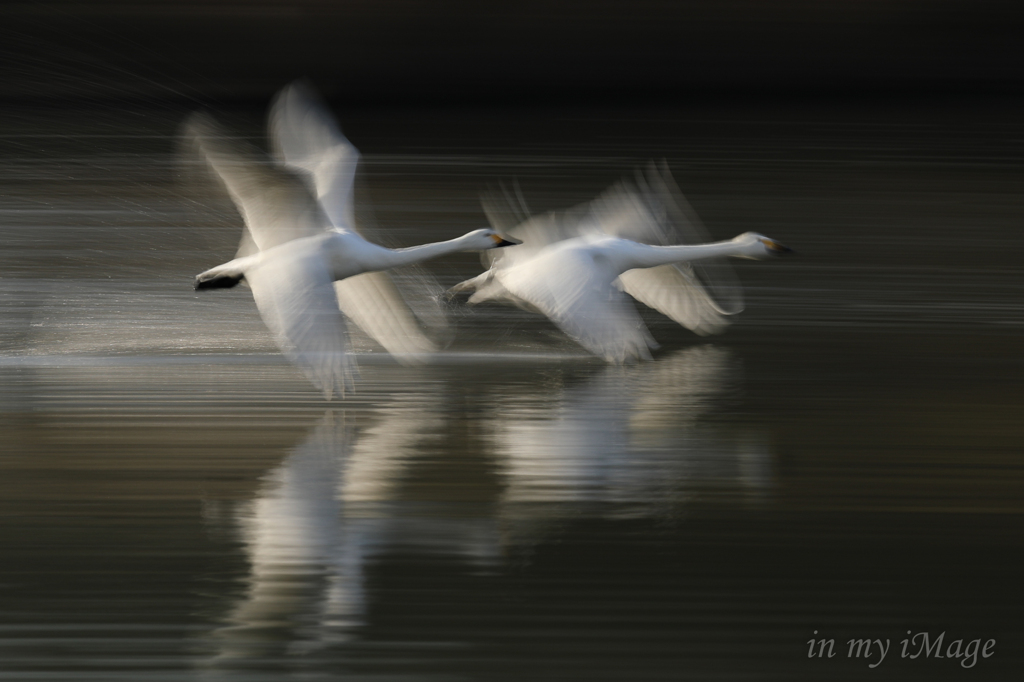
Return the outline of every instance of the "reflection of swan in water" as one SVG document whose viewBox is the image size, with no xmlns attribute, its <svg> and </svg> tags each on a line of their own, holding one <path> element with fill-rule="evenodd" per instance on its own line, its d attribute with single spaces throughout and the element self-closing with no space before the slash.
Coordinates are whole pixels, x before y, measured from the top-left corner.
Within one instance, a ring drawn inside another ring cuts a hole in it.
<svg viewBox="0 0 1024 682">
<path fill-rule="evenodd" d="M 293 641 L 292 629 L 300 640 L 321 639 L 330 625 L 345 626 L 353 614 L 359 614 L 363 607 L 362 584 L 362 557 L 364 549 L 357 533 L 342 534 L 336 492 L 343 476 L 341 461 L 353 435 L 342 419 L 329 414 L 313 431 L 305 442 L 294 450 L 285 463 L 267 474 L 259 496 L 236 514 L 251 565 L 249 591 L 229 616 L 232 625 L 217 632 L 222 655 L 244 655 L 258 649 L 263 642 Z"/>
<path fill-rule="evenodd" d="M 514 516 L 525 512 L 524 503 L 547 503 L 546 515 L 553 512 L 548 503 L 601 502 L 649 516 L 656 508 L 678 501 L 687 490 L 709 488 L 757 495 L 770 484 L 770 454 L 760 435 L 748 429 L 720 428 L 699 421 L 716 402 L 726 398 L 736 383 L 736 370 L 727 351 L 709 346 L 699 346 L 683 350 L 650 366 L 607 367 L 585 383 L 565 388 L 555 402 L 501 406 L 503 417 L 495 445 L 504 464 L 503 514 Z"/>
<path fill-rule="evenodd" d="M 756 496 L 770 484 L 769 452 L 757 432 L 719 429 L 700 421 L 716 401 L 727 398 L 735 383 L 735 369 L 727 351 L 705 346 L 686 349 L 651 366 L 603 367 L 587 379 L 570 378 L 564 385 L 518 380 L 512 384 L 498 380 L 473 398 L 478 409 L 471 415 L 440 399 L 446 391 L 425 380 L 406 382 L 433 387 L 429 392 L 400 394 L 372 412 L 368 421 L 355 409 L 328 414 L 275 470 L 266 475 L 259 496 L 236 514 L 251 566 L 249 590 L 228 615 L 229 624 L 215 634 L 218 660 L 259 655 L 273 650 L 300 653 L 346 640 L 367 618 L 369 607 L 364 575 L 375 558 L 392 551 L 459 557 L 480 567 L 494 566 L 504 550 L 536 542 L 548 521 L 567 513 L 660 515 L 688 490 L 705 486 Z M 453 483 L 462 492 L 474 479 L 430 476 L 432 466 L 460 475 L 453 465 L 482 460 L 498 475 L 497 486 L 476 486 L 479 505 L 452 505 Z"/>
<path fill-rule="evenodd" d="M 347 422 L 346 412 L 329 412 L 282 464 L 266 475 L 258 497 L 235 514 L 251 565 L 248 591 L 228 616 L 229 625 L 214 634 L 219 659 L 245 657 L 276 649 L 297 654 L 344 640 L 353 627 L 362 623 L 366 608 L 364 573 L 367 562 L 382 548 L 404 546 L 462 555 L 486 564 L 498 551 L 493 520 L 476 518 L 418 520 L 412 514 L 408 523 L 392 508 L 396 497 L 395 488 L 410 461 L 418 457 L 422 439 L 438 426 L 439 413 L 415 397 L 397 400 L 376 412 L 376 423 L 361 429 Z"/>
</svg>

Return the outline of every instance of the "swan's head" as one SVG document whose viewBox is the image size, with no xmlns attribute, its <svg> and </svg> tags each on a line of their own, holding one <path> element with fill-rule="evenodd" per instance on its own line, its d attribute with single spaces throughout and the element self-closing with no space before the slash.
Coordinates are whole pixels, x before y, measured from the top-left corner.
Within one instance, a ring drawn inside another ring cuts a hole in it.
<svg viewBox="0 0 1024 682">
<path fill-rule="evenodd" d="M 463 238 L 467 244 L 467 250 L 486 250 L 522 244 L 522 241 L 499 233 L 491 228 L 483 228 L 466 234 Z"/>
<path fill-rule="evenodd" d="M 740 257 L 756 259 L 764 259 L 794 253 L 792 249 L 775 240 L 755 232 L 747 232 L 733 239 L 742 249 L 736 255 Z"/>
</svg>

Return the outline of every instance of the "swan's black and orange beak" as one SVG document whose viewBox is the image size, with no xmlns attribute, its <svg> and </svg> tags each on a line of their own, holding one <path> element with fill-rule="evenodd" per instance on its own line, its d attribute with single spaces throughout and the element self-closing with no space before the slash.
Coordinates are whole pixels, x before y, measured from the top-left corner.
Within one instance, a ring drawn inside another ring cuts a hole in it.
<svg viewBox="0 0 1024 682">
<path fill-rule="evenodd" d="M 779 255 L 792 254 L 797 253 L 792 249 L 777 241 L 767 238 L 762 238 L 761 241 L 773 255 Z"/>
<path fill-rule="evenodd" d="M 492 248 L 498 248 L 522 244 L 522 241 L 508 236 L 503 236 L 495 234 L 490 237 L 495 241 L 495 246 Z"/>
</svg>

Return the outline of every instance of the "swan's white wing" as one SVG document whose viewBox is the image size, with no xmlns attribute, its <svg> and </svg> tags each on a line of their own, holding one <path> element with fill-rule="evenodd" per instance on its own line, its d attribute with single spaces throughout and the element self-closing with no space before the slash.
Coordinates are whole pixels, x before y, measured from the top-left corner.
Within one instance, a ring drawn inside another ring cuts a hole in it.
<svg viewBox="0 0 1024 682">
<path fill-rule="evenodd" d="M 360 157 L 358 150 L 341 133 L 333 116 L 308 85 L 300 82 L 289 85 L 278 94 L 270 112 L 270 137 L 275 155 L 281 162 L 292 168 L 302 170 L 310 175 L 318 199 L 325 213 L 335 226 L 355 229 L 353 205 L 353 187 L 356 168 Z"/>
<path fill-rule="evenodd" d="M 187 122 L 185 132 L 190 142 L 223 184 L 243 218 L 248 232 L 243 236 L 237 257 L 252 255 L 254 248 L 265 250 L 295 239 L 311 236 L 324 231 L 327 221 L 304 181 L 294 173 L 276 165 L 257 150 L 227 136 L 210 117 L 196 113 Z"/>
<path fill-rule="evenodd" d="M 344 317 L 340 312 L 330 273 L 326 263 L 316 254 L 295 255 L 288 254 L 267 259 L 245 273 L 263 320 L 274 334 L 282 350 L 301 367 L 313 383 L 324 392 L 327 399 L 336 391 L 342 395 L 351 384 L 355 364 L 348 352 Z"/>
<path fill-rule="evenodd" d="M 611 283 L 614 277 L 603 270 L 585 250 L 555 246 L 530 261 L 512 269 L 499 269 L 496 276 L 511 294 L 527 302 L 547 316 L 567 334 L 590 351 L 612 362 L 622 363 L 641 358 L 650 359 L 649 348 L 657 347 L 629 299 Z"/>
<path fill-rule="evenodd" d="M 554 243 L 591 234 L 606 234 L 653 245 L 697 244 L 712 241 L 699 217 L 676 186 L 666 165 L 652 163 L 644 173 L 638 173 L 635 182 L 621 181 L 589 203 L 564 211 L 536 216 L 510 227 L 526 208 L 508 193 L 491 193 L 483 197 L 484 208 L 493 226 L 523 240 L 524 244 L 515 248 L 484 252 L 485 267 L 512 268 L 527 262 Z M 621 288 L 641 302 L 659 311 L 683 326 L 703 335 L 721 331 L 728 323 L 727 316 L 743 310 L 742 290 L 730 265 L 722 258 L 626 272 L 619 280 Z"/>
<path fill-rule="evenodd" d="M 481 260 L 485 267 L 510 268 L 530 260 L 548 247 L 562 241 L 600 232 L 591 219 L 588 203 L 565 211 L 553 212 L 530 217 L 520 222 L 515 222 L 522 214 L 513 203 L 514 199 L 506 194 L 492 192 L 483 195 L 481 199 L 482 205 L 492 227 L 502 233 L 507 234 L 523 242 L 513 248 L 493 249 L 481 252 Z"/>
<path fill-rule="evenodd" d="M 360 155 L 358 151 L 342 134 L 332 114 L 307 84 L 300 82 L 287 86 L 277 97 L 270 112 L 270 138 L 276 157 L 288 167 L 299 171 L 308 178 L 325 214 L 334 225 L 356 231 L 353 202 L 354 178 Z M 403 355 L 434 352 L 438 346 L 420 329 L 420 323 L 438 335 L 447 332 L 447 321 L 434 297 L 441 290 L 430 277 L 413 269 L 411 286 L 397 285 L 392 277 L 384 272 L 368 273 L 337 282 L 335 287 L 341 309 L 355 324 L 392 354 Z"/>
<path fill-rule="evenodd" d="M 611 362 L 622 363 L 642 359 L 651 359 L 649 349 L 657 347 L 631 302 L 617 290 L 613 288 L 603 292 L 595 290 L 583 292 L 571 302 L 564 301 L 548 315 L 561 329 L 587 349 Z"/>
<path fill-rule="evenodd" d="M 587 205 L 561 212 L 552 212 L 531 217 L 526 216 L 526 208 L 519 195 L 513 196 L 506 190 L 485 192 L 481 197 L 482 207 L 492 227 L 499 232 L 519 239 L 522 243 L 512 248 L 492 249 L 481 252 L 480 256 L 485 272 L 458 284 L 448 290 L 449 295 L 471 290 L 475 291 L 467 301 L 471 304 L 492 301 L 510 302 L 524 309 L 547 314 L 530 300 L 519 295 L 507 287 L 503 278 L 495 274 L 510 272 L 510 281 L 516 281 L 529 296 L 534 294 L 534 288 L 524 280 L 524 272 L 547 272 L 546 267 L 537 264 L 537 258 L 555 244 L 593 232 L 592 225 L 585 220 L 589 217 Z"/>
<path fill-rule="evenodd" d="M 481 205 L 493 228 L 498 231 L 506 234 L 528 220 L 531 214 L 519 188 L 518 181 L 514 183 L 514 194 L 505 186 L 501 184 L 501 190 L 493 189 L 481 194 Z"/>
<path fill-rule="evenodd" d="M 437 352 L 437 345 L 424 334 L 411 310 L 389 275 L 382 272 L 370 272 L 341 280 L 334 283 L 338 303 L 341 309 L 357 326 L 400 360 L 409 355 Z"/>
<path fill-rule="evenodd" d="M 675 265 L 665 265 L 652 268 L 630 270 L 619 276 L 619 283 L 623 290 L 642 303 L 660 312 L 681 325 L 700 335 L 706 335 L 720 332 L 729 324 L 721 310 L 687 268 L 682 268 Z"/>
<path fill-rule="evenodd" d="M 622 182 L 612 187 L 591 203 L 592 219 L 602 232 L 634 241 L 659 246 L 708 243 L 712 240 L 701 220 L 676 185 L 666 164 L 651 163 L 644 172 L 637 172 L 634 182 Z M 729 323 L 725 316 L 741 312 L 744 307 L 742 289 L 732 267 L 724 257 L 671 265 L 633 273 L 622 281 L 625 290 L 642 302 L 698 333 L 709 333 L 720 329 Z M 668 290 L 677 287 L 674 294 Z"/>
</svg>

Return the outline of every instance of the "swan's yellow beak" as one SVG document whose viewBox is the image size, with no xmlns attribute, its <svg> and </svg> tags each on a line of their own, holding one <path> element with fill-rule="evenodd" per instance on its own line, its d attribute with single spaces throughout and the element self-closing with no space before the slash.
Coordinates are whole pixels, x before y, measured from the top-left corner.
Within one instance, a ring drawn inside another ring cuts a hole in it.
<svg viewBox="0 0 1024 682">
<path fill-rule="evenodd" d="M 490 237 L 495 243 L 495 248 L 504 247 L 521 244 L 522 241 L 511 237 L 495 234 Z"/>
<path fill-rule="evenodd" d="M 770 252 L 778 255 L 795 253 L 794 250 L 777 241 L 767 238 L 762 238 L 760 241 L 767 247 Z"/>
</svg>

